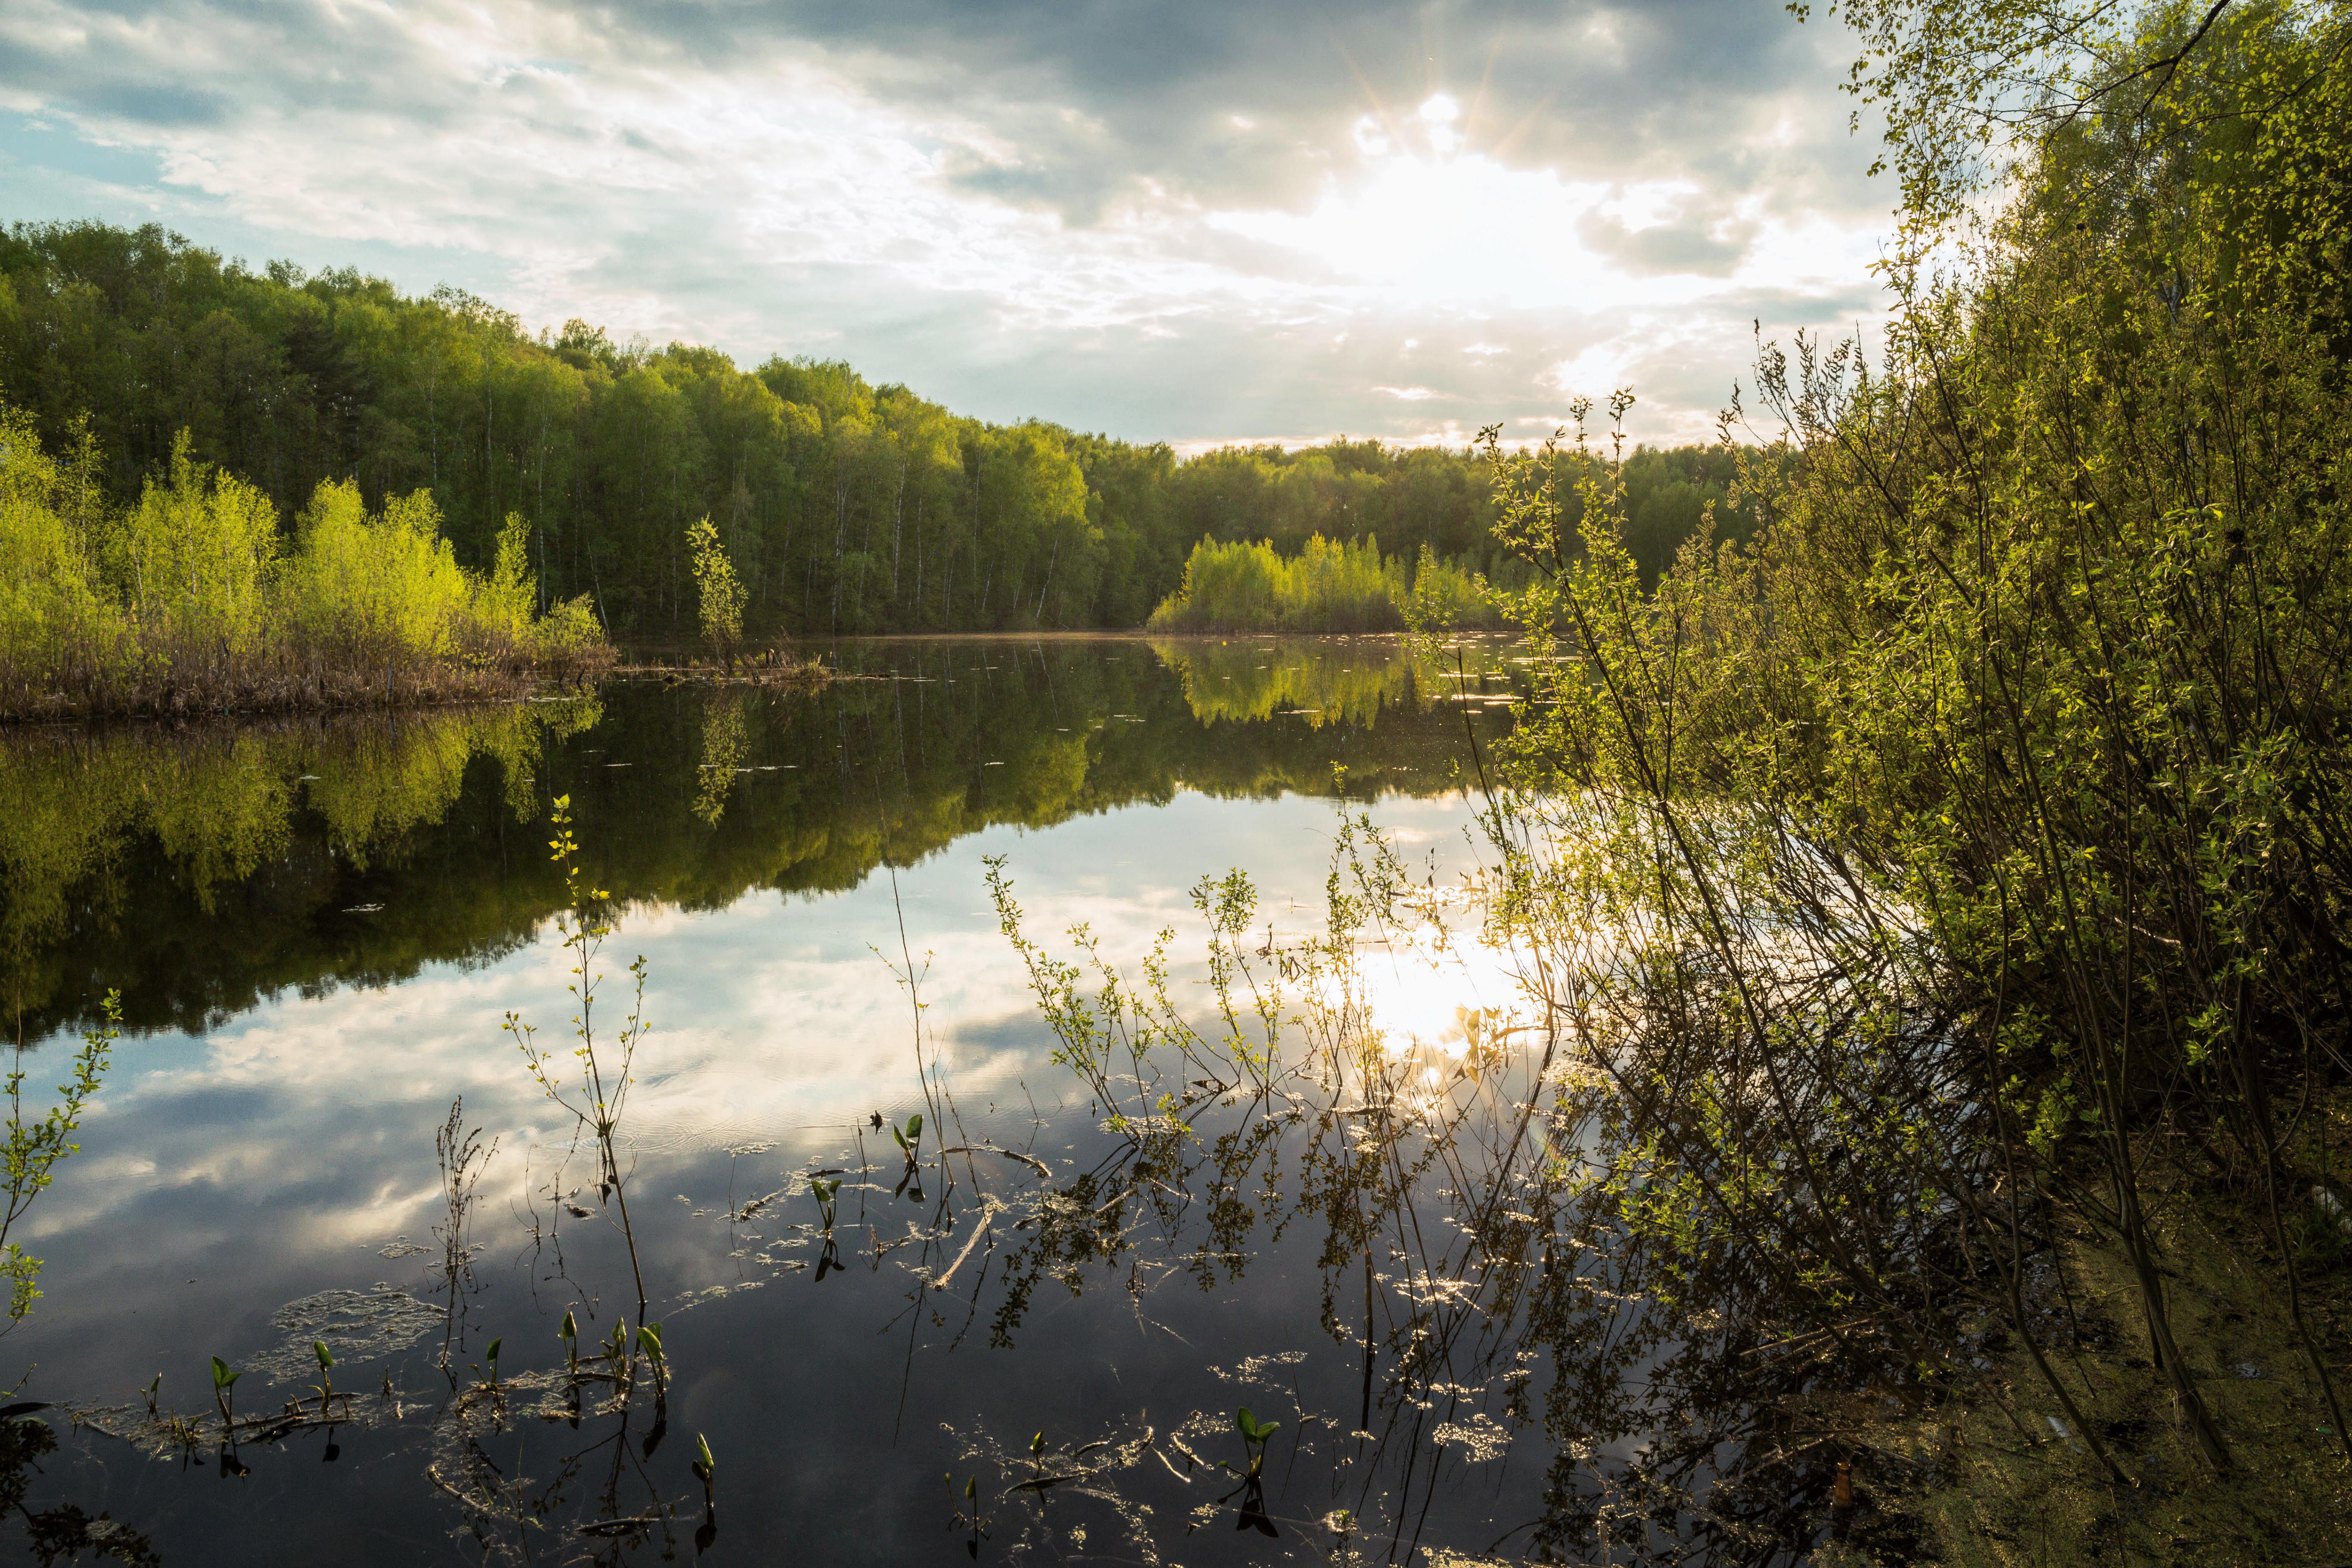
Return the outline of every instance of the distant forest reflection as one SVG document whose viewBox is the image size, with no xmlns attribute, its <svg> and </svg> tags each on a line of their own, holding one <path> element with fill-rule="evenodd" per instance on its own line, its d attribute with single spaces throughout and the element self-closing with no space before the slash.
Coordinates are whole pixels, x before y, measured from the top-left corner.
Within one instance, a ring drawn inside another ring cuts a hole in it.
<svg viewBox="0 0 2352 1568">
<path fill-rule="evenodd" d="M 808 698 L 740 689 L 613 683 L 594 697 L 519 705 L 213 725 L 52 729 L 0 733 L 0 1007 L 26 1041 L 88 1022 L 108 987 L 120 988 L 131 1028 L 203 1030 L 281 991 L 393 984 L 433 962 L 488 962 L 526 942 L 562 894 L 535 828 L 554 795 L 572 796 L 594 879 L 621 900 L 696 909 L 722 908 L 754 888 L 810 894 L 852 888 L 886 861 L 904 867 L 991 826 L 1036 827 L 1192 790 L 1216 796 L 1435 795 L 1457 787 L 1469 735 L 1498 732 L 1507 663 L 1501 644 L 1464 642 L 1451 669 L 1420 664 L 1393 638 L 1240 639 L 938 640 L 850 644 L 841 654 L 854 678 Z"/>
</svg>

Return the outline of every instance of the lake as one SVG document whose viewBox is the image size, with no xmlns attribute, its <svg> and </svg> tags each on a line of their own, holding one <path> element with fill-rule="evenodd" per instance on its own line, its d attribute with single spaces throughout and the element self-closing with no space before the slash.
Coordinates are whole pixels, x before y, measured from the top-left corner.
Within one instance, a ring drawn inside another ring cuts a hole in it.
<svg viewBox="0 0 2352 1568">
<path fill-rule="evenodd" d="M 31 1481 L 30 1505 L 102 1512 L 170 1563 L 654 1561 L 1448 1562 L 1654 1552 L 1763 1561 L 1656 1489 L 1669 1471 L 1704 1498 L 1722 1463 L 1712 1432 L 1629 1491 L 1623 1464 L 1651 1452 L 1676 1335 L 1553 1219 L 1568 1153 L 1529 1112 L 1557 1066 L 1503 955 L 1476 940 L 1477 776 L 1510 721 L 1511 650 L 1476 642 L 1423 665 L 1391 639 L 863 641 L 834 651 L 849 678 L 813 695 L 644 682 L 517 707 L 206 727 L 23 731 L 0 737 L 6 997 L 42 1087 L 117 989 L 127 1028 L 74 1155 L 11 1235 L 45 1260 L 41 1298 L 7 1345 L 59 1444 Z M 549 856 L 554 799 L 567 798 L 582 889 L 610 892 L 593 1010 L 614 1152 L 608 1170 L 578 1078 L 565 873 Z M 633 1008 L 641 1026 L 625 1090 L 617 1063 Z M 1108 1028 L 1104 973 L 1133 1002 Z"/>
</svg>

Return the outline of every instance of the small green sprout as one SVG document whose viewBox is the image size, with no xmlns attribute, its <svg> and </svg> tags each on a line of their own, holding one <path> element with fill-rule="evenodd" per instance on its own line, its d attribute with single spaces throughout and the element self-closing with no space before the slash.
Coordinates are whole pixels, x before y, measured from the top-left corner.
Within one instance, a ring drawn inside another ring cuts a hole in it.
<svg viewBox="0 0 2352 1568">
<path fill-rule="evenodd" d="M 698 1433 L 697 1455 L 690 1467 L 693 1475 L 702 1484 L 705 1493 L 707 1513 L 715 1514 L 715 1501 L 713 1490 L 715 1462 L 706 1436 Z"/>
<path fill-rule="evenodd" d="M 575 1381 L 578 1375 L 577 1327 L 573 1312 L 567 1309 L 557 1333 L 566 1348 L 568 1370 Z"/>
<path fill-rule="evenodd" d="M 836 1208 L 835 1204 L 841 1183 L 838 1178 L 828 1180 L 820 1176 L 811 1179 L 811 1191 L 819 1205 L 823 1231 L 829 1236 L 835 1227 Z"/>
<path fill-rule="evenodd" d="M 242 1373 L 232 1370 L 223 1359 L 215 1355 L 211 1358 L 211 1372 L 216 1404 L 223 1415 L 225 1435 L 233 1430 L 233 1386 Z"/>
<path fill-rule="evenodd" d="M 924 1121 L 920 1113 L 913 1113 L 902 1129 L 893 1124 L 890 1129 L 893 1138 L 911 1163 L 916 1159 Z"/>
<path fill-rule="evenodd" d="M 1279 1428 L 1280 1423 L 1259 1423 L 1247 1407 L 1240 1407 L 1236 1413 L 1235 1425 L 1244 1442 L 1249 1475 L 1255 1476 L 1261 1471 L 1265 1461 L 1266 1442 Z"/>
</svg>

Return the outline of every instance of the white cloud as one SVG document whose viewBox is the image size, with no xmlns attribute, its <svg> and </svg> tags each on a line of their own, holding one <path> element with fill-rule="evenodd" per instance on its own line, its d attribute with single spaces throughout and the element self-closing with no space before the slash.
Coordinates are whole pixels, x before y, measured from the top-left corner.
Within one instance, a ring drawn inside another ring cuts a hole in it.
<svg viewBox="0 0 2352 1568">
<path fill-rule="evenodd" d="M 201 242 L 213 226 L 331 260 L 339 247 L 402 258 L 394 280 L 419 291 L 453 272 L 537 326 L 578 315 L 647 337 L 709 340 L 747 360 L 814 349 L 993 418 L 1034 412 L 1092 428 L 1195 442 L 1267 427 L 1258 405 L 1279 398 L 1286 426 L 1399 434 L 1405 393 L 1467 399 L 1505 418 L 1555 396 L 1543 363 L 1643 369 L 1664 354 L 1723 353 L 1701 381 L 1722 387 L 1745 366 L 1746 321 L 1760 301 L 1850 295 L 1874 247 L 1875 211 L 1855 181 L 1829 74 L 1796 89 L 1626 12 L 1571 16 L 1506 53 L 1475 92 L 1432 79 L 1414 43 L 1408 110 L 1383 107 L 1382 68 L 1316 58 L 1287 72 L 1208 54 L 1154 77 L 1129 58 L 1132 47 L 1023 12 L 988 38 L 950 7 L 925 26 L 820 37 L 735 18 L 574 12 L 557 3 L 362 5 L 291 13 L 175 0 L 118 11 L 26 0 L 0 17 L 0 101 L 69 135 L 17 134 L 0 192 L 52 207 L 73 198 L 118 221 L 161 215 Z M 1569 59 L 1586 76 L 1579 117 L 1605 92 L 1649 106 L 1624 120 L 1622 145 L 1580 148 L 1559 103 L 1493 84 L 1506 66 Z M 1359 374 L 1354 351 L 1300 361 L 1298 334 L 1458 346 L 1409 390 Z M 1699 115 L 1664 116 L 1649 99 L 1678 91 L 1671 74 L 1643 88 L 1591 73 L 1671 68 L 1754 71 Z M 148 182 L 76 172 L 77 157 L 151 159 Z M 1654 405 L 1668 423 L 1705 412 L 1679 385 L 1659 385 Z M 1279 30 L 1290 24 L 1239 12 L 1232 26 Z M 1805 60 L 1784 23 L 1773 47 Z"/>
</svg>

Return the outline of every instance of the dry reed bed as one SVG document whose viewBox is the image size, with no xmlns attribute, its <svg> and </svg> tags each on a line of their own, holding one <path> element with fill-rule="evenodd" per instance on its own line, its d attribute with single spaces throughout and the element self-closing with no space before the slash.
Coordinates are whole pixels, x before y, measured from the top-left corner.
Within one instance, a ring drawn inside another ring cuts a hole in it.
<svg viewBox="0 0 2352 1568">
<path fill-rule="evenodd" d="M 26 670 L 0 655 L 0 723 L 23 723 L 70 719 L 264 714 L 514 700 L 551 689 L 580 689 L 614 670 L 615 659 L 608 647 L 592 645 L 568 649 L 561 658 L 481 655 L 418 661 L 346 661 L 279 650 L 253 656 L 152 661 L 144 668 L 109 667 L 94 659 L 59 669 Z"/>
<path fill-rule="evenodd" d="M 657 679 L 666 684 L 744 685 L 790 690 L 813 691 L 841 680 L 856 679 L 824 662 L 822 657 L 802 660 L 778 648 L 719 665 L 688 655 L 675 661 L 652 649 L 640 658 L 614 664 L 606 673 L 622 679 Z"/>
</svg>

